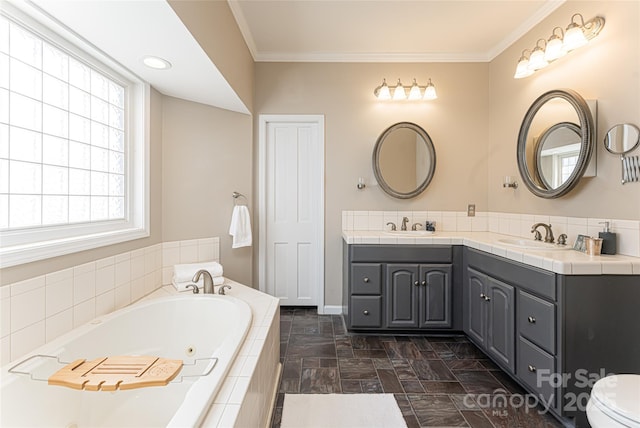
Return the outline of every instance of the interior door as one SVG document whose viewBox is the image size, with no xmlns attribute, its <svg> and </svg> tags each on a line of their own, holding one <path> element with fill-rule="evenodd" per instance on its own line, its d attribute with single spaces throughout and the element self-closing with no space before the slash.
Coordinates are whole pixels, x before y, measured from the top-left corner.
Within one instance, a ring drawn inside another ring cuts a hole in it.
<svg viewBox="0 0 640 428">
<path fill-rule="evenodd" d="M 310 118 L 306 116 L 270 116 L 261 118 L 261 149 L 262 177 L 260 213 L 261 224 L 260 233 L 261 289 L 280 299 L 280 305 L 305 306 L 318 306 L 322 314 L 323 292 L 323 226 L 324 222 L 323 193 L 323 170 L 324 160 L 323 121 L 321 117 Z"/>
</svg>

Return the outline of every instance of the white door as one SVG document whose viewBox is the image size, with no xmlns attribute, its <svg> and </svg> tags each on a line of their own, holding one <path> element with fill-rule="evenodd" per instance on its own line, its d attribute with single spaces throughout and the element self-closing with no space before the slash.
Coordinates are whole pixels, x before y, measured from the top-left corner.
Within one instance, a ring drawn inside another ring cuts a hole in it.
<svg viewBox="0 0 640 428">
<path fill-rule="evenodd" d="M 280 299 L 281 305 L 305 306 L 318 306 L 318 311 L 323 314 L 324 296 L 324 231 L 324 120 L 323 116 L 286 116 L 262 115 L 260 119 L 259 149 L 260 175 L 260 193 L 259 273 L 260 289 Z"/>
</svg>

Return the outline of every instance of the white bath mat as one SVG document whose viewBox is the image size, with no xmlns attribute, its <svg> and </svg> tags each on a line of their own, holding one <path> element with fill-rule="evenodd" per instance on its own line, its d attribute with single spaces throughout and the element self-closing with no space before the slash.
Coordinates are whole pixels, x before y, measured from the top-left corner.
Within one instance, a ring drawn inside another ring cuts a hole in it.
<svg viewBox="0 0 640 428">
<path fill-rule="evenodd" d="M 406 428 L 407 426 L 393 394 L 286 394 L 284 401 L 281 428 L 397 428 Z"/>
</svg>

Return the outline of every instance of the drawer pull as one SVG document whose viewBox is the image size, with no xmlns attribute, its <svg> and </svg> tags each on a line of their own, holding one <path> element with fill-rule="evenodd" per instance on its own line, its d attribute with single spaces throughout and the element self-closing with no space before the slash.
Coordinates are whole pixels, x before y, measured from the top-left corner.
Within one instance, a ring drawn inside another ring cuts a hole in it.
<svg viewBox="0 0 640 428">
<path fill-rule="evenodd" d="M 415 281 L 414 284 L 415 286 L 419 286 L 420 284 L 420 282 L 419 281 Z"/>
<path fill-rule="evenodd" d="M 427 284 L 427 282 L 426 281 L 422 281 L 421 284 L 421 285 L 426 286 Z"/>
<path fill-rule="evenodd" d="M 532 324 L 536 322 L 536 319 L 534 317 L 530 316 L 528 318 L 528 322 Z"/>
<path fill-rule="evenodd" d="M 536 372 L 536 370 L 537 370 L 535 366 L 529 365 L 528 364 L 528 368 L 529 372 Z"/>
<path fill-rule="evenodd" d="M 363 313 L 364 315 L 368 316 L 369 315 L 369 311 L 368 310 L 364 310 Z"/>
<path fill-rule="evenodd" d="M 366 283 L 369 283 L 370 281 L 371 280 L 367 277 L 366 277 L 362 280 Z"/>
</svg>

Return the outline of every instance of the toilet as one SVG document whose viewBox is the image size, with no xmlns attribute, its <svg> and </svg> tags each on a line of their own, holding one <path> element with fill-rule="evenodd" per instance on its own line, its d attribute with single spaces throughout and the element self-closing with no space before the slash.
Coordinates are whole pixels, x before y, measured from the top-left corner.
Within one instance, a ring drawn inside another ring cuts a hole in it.
<svg viewBox="0 0 640 428">
<path fill-rule="evenodd" d="M 592 389 L 586 412 L 588 420 L 592 428 L 640 428 L 640 375 L 628 374 L 619 374 L 605 377 L 597 381 Z"/>
</svg>

